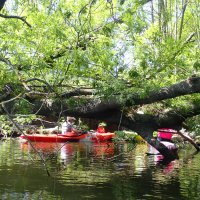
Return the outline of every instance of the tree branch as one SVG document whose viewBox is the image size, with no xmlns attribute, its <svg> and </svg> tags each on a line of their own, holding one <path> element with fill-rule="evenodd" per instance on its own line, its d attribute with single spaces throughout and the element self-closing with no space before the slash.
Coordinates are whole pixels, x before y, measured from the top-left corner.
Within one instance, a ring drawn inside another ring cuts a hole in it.
<svg viewBox="0 0 200 200">
<path fill-rule="evenodd" d="M 188 3 L 188 0 L 186 0 L 185 4 L 183 5 L 182 12 L 181 21 L 180 26 L 179 39 L 181 39 L 181 37 L 183 29 L 183 25 L 185 13 Z"/>
<path fill-rule="evenodd" d="M 19 132 L 23 135 L 25 135 L 26 139 L 28 140 L 31 146 L 34 150 L 39 156 L 46 170 L 48 176 L 50 176 L 50 174 L 47 166 L 45 161 L 39 151 L 37 151 L 37 150 L 33 145 L 31 141 L 26 137 L 26 134 L 24 134 L 23 130 L 21 130 L 21 129 L 15 122 L 12 118 L 5 105 L 6 104 L 2 104 L 2 107 L 6 114 L 7 114 L 8 118 L 13 124 Z"/>
<path fill-rule="evenodd" d="M 63 98 L 67 98 L 75 96 L 86 95 L 90 95 L 94 94 L 94 90 L 88 89 L 82 89 L 78 88 L 74 90 L 69 92 L 64 93 L 60 96 Z"/>
<path fill-rule="evenodd" d="M 20 93 L 20 94 L 15 97 L 10 99 L 6 101 L 0 102 L 0 105 L 3 105 L 11 102 L 17 99 L 21 98 L 22 95 L 24 95 Z"/>
<path fill-rule="evenodd" d="M 27 26 L 31 28 L 32 26 L 26 21 L 26 17 L 14 16 L 11 15 L 11 16 L 0 14 L 0 17 L 5 18 L 12 19 L 10 18 L 14 19 L 18 19 L 24 22 Z"/>
<path fill-rule="evenodd" d="M 144 98 L 134 95 L 126 102 L 126 106 L 130 106 L 144 104 L 148 104 L 156 102 L 167 99 L 175 98 L 176 97 L 200 92 L 200 77 L 192 77 L 180 82 L 169 87 L 159 89 L 161 90 L 159 91 L 155 91 L 149 92 L 149 94 L 148 96 Z"/>
<path fill-rule="evenodd" d="M 43 83 L 48 87 L 49 91 L 52 91 L 50 92 L 54 91 L 51 85 L 49 85 L 49 83 L 44 80 L 43 80 L 39 78 L 33 77 L 35 78 L 26 79 L 28 80 L 24 81 L 26 83 L 36 81 Z"/>
</svg>

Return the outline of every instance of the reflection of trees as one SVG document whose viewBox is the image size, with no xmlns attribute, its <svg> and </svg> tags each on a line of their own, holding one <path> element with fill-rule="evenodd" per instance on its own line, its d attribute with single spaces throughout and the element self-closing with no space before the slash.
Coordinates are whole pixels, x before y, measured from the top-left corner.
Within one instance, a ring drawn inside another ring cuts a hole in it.
<svg viewBox="0 0 200 200">
<path fill-rule="evenodd" d="M 82 151 L 78 151 L 72 162 L 68 163 L 65 170 L 62 173 L 63 178 L 65 183 L 63 184 L 68 184 L 72 179 L 80 183 L 90 184 L 103 183 L 111 183 L 115 176 L 119 176 L 122 180 L 127 176 L 132 176 L 135 174 L 142 177 L 142 171 L 147 169 L 146 160 L 144 156 L 146 151 L 146 145 L 139 145 L 131 151 L 129 150 L 130 148 L 128 144 L 120 144 L 116 150 L 114 155 L 112 156 L 104 154 L 103 157 L 95 152 L 94 146 L 87 146 L 87 153 Z M 98 148 L 102 147 L 99 144 Z M 103 150 L 104 148 L 106 146 L 103 146 Z M 93 156 L 90 155 L 93 154 Z"/>
<path fill-rule="evenodd" d="M 61 153 L 63 149 L 69 154 L 67 155 L 65 160 L 61 160 L 65 162 L 65 168 L 61 173 L 64 182 L 62 183 L 66 184 L 70 183 L 73 180 L 78 183 L 93 184 L 101 182 L 102 183 L 109 181 L 111 173 L 107 169 L 112 167 L 112 163 L 110 162 L 106 162 L 106 159 L 114 154 L 114 145 L 112 144 L 108 144 L 104 143 L 100 144 L 96 143 L 97 144 L 85 143 L 78 143 L 74 144 L 74 142 L 71 147 L 67 144 L 61 149 Z M 69 149 L 71 153 L 71 158 L 70 160 Z"/>
<path fill-rule="evenodd" d="M 189 154 L 189 149 L 186 150 L 182 152 L 185 152 L 182 155 L 183 158 L 181 164 L 182 164 L 182 168 L 181 166 L 179 174 L 180 182 L 181 194 L 183 195 L 185 199 L 190 199 L 195 200 L 199 199 L 200 193 L 200 177 L 199 168 L 200 160 L 199 153 L 198 155 L 195 151 L 193 154 Z"/>
<path fill-rule="evenodd" d="M 195 199 L 199 194 L 198 189 L 200 183 L 196 184 L 197 178 L 193 177 L 192 172 L 190 173 L 194 180 L 194 181 L 188 176 L 187 172 L 193 165 L 189 166 L 180 170 L 184 169 L 185 173 L 182 177 L 179 175 L 180 163 L 183 161 L 188 160 L 188 158 L 181 156 L 181 159 L 169 163 L 161 162 L 156 162 L 155 157 L 155 156 L 143 157 L 143 164 L 140 160 L 145 150 L 138 146 L 137 146 L 132 154 L 133 158 L 128 161 L 132 164 L 131 169 L 127 168 L 123 169 L 118 176 L 113 176 L 111 180 L 113 191 L 115 195 L 115 199 L 119 200 L 124 199 L 168 199 L 170 195 L 171 199 L 185 199 L 186 196 L 189 199 Z M 183 188 L 182 183 L 185 183 L 185 176 L 188 180 Z M 193 195 L 190 196 L 189 192 L 193 192 Z M 173 167 L 170 171 L 169 169 L 172 165 Z M 192 187 L 188 189 L 190 183 Z M 184 194 L 186 188 L 187 195 Z M 189 164 L 191 160 L 191 156 L 189 160 Z M 138 167 L 136 163 L 140 163 Z M 184 192 L 181 192 L 182 187 L 183 189 Z M 156 163 L 158 164 L 155 166 Z"/>
<path fill-rule="evenodd" d="M 86 199 L 90 197 L 92 199 L 114 199 L 118 200 L 125 199 L 168 199 L 170 195 L 172 199 L 198 199 L 200 183 L 199 178 L 199 160 L 198 155 L 192 158 L 186 155 L 180 154 L 180 160 L 176 161 L 174 169 L 167 174 L 164 171 L 166 164 L 156 166 L 151 157 L 147 157 L 145 153 L 148 148 L 144 145 L 137 145 L 131 152 L 128 144 L 121 144 L 117 146 L 104 145 L 80 143 L 71 143 L 65 146 L 65 150 L 68 155 L 65 165 L 63 165 L 60 151 L 49 146 L 53 153 L 58 152 L 57 156 L 49 157 L 50 153 L 43 149 L 47 164 L 51 172 L 52 177 L 47 176 L 38 159 L 34 160 L 36 154 L 28 148 L 19 149 L 19 143 L 9 141 L 0 143 L 0 194 L 4 194 L 7 199 L 10 199 L 7 195 L 12 193 L 19 199 L 25 198 L 30 199 L 39 199 L 39 197 L 47 199 L 55 199 L 55 195 L 59 199 L 66 197 L 69 199 Z M 42 146 L 38 146 L 39 147 L 42 153 Z"/>
<path fill-rule="evenodd" d="M 28 153 L 20 150 L 18 142 L 10 140 L 4 142 L 0 142 L 0 195 L 0 199 L 39 199 L 40 196 L 44 194 L 48 197 L 49 195 L 45 188 L 48 183 L 48 178 L 44 169 L 40 168 L 37 161 L 33 162 L 28 156 Z M 47 198 L 50 199 L 52 198 Z"/>
<path fill-rule="evenodd" d="M 123 173 L 118 176 L 113 177 L 113 179 L 111 180 L 113 191 L 116 200 L 131 199 L 129 200 L 142 199 L 168 199 L 170 195 L 170 197 L 175 200 L 176 199 L 180 199 L 181 194 L 179 189 L 180 187 L 179 182 L 177 177 L 164 181 L 160 181 L 160 177 L 167 179 L 167 178 L 168 177 L 163 174 L 162 170 L 158 170 L 157 168 L 148 168 L 142 172 L 139 176 L 135 175 L 131 176 Z"/>
<path fill-rule="evenodd" d="M 23 159 L 24 158 L 24 154 L 22 152 L 19 156 L 18 152 L 15 151 L 15 147 L 13 147 L 17 144 L 15 142 L 11 140 L 6 140 L 8 141 L 0 141 L 0 166 L 4 165 L 11 166 L 15 164 L 16 164 L 16 159 L 20 158 L 19 157 Z"/>
</svg>

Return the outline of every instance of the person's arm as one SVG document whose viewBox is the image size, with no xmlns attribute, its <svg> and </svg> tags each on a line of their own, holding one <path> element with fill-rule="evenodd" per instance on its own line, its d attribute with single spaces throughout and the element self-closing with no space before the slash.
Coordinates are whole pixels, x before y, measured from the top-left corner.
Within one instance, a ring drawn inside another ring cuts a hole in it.
<svg viewBox="0 0 200 200">
<path fill-rule="evenodd" d="M 77 133 L 81 131 L 72 126 L 72 131 L 76 133 Z"/>
</svg>

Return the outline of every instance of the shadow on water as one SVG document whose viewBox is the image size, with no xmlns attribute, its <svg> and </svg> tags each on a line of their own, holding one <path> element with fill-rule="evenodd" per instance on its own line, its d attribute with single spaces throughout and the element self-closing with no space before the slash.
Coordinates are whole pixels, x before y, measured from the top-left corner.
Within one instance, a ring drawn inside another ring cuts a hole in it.
<svg viewBox="0 0 200 200">
<path fill-rule="evenodd" d="M 179 160 L 167 161 L 158 156 L 146 156 L 148 149 L 147 145 L 139 145 L 131 149 L 127 143 L 116 145 L 109 143 L 69 143 L 65 144 L 55 143 L 34 143 L 34 147 L 40 152 L 45 160 L 52 177 L 48 177 L 39 157 L 33 150 L 29 144 L 22 144 L 16 141 L 0 142 L 0 199 L 71 199 L 114 199 L 118 200 L 127 199 L 143 199 L 198 199 L 199 195 L 198 187 L 200 186 L 200 175 L 199 168 L 200 158 L 199 154 L 194 155 L 185 150 L 180 155 Z"/>
</svg>

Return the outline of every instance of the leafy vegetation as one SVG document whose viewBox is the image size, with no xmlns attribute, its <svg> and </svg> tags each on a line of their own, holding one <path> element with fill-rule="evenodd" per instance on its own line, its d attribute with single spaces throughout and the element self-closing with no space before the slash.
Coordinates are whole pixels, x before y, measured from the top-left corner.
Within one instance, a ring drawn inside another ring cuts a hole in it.
<svg viewBox="0 0 200 200">
<path fill-rule="evenodd" d="M 177 119 L 177 123 L 182 123 L 185 119 L 199 114 L 197 105 L 200 100 L 199 92 L 200 90 L 195 78 L 199 79 L 199 46 L 200 42 L 199 33 L 199 0 L 191 1 L 173 0 L 147 1 L 129 0 L 123 1 L 87 0 L 67 1 L 61 0 L 15 1 L 7 0 L 0 10 L 0 78 L 0 103 L 8 108 L 10 114 L 47 114 L 47 107 L 50 115 L 59 116 L 70 113 L 70 114 L 93 118 L 102 118 L 95 113 L 91 116 L 91 112 L 104 112 L 106 117 L 110 112 L 110 104 L 116 113 L 109 117 L 118 116 L 122 109 L 126 117 L 132 116 L 129 120 L 134 123 L 133 117 L 138 110 L 142 110 L 145 114 L 152 115 L 151 120 L 157 118 L 152 124 L 163 125 L 159 121 L 159 113 L 167 114 L 172 112 L 183 118 Z M 183 81 L 190 86 L 187 92 L 184 87 L 175 86 Z M 129 128 L 135 129 L 133 124 L 129 122 Z M 158 96 L 166 89 L 166 95 Z M 127 124 L 125 116 L 121 122 Z M 195 79 L 193 83 L 189 81 L 191 77 Z M 2 108 L 1 113 L 6 114 Z M 103 102 L 103 106 L 97 107 Z M 170 125 L 174 123 L 162 123 Z M 168 90 L 171 86 L 173 90 Z M 195 107 L 196 112 L 192 111 Z M 119 121 L 118 117 L 115 122 Z"/>
<path fill-rule="evenodd" d="M 115 131 L 116 135 L 115 139 L 114 137 L 113 140 L 114 142 L 125 141 L 127 141 L 133 143 L 143 143 L 145 142 L 143 138 L 136 133 L 132 131 L 131 132 L 129 131 Z"/>
<path fill-rule="evenodd" d="M 4 115 L 0 115 L 0 134 L 1 134 L 5 137 L 12 135 L 14 132 L 18 132 L 20 130 L 17 130 L 15 126 L 8 118 L 8 117 Z M 16 116 L 13 118 L 14 122 L 20 126 L 25 130 L 28 128 L 26 127 L 24 126 L 30 125 L 33 121 L 34 119 L 35 121 L 36 117 L 35 115 L 27 115 L 23 116 L 19 115 L 20 116 Z"/>
</svg>

